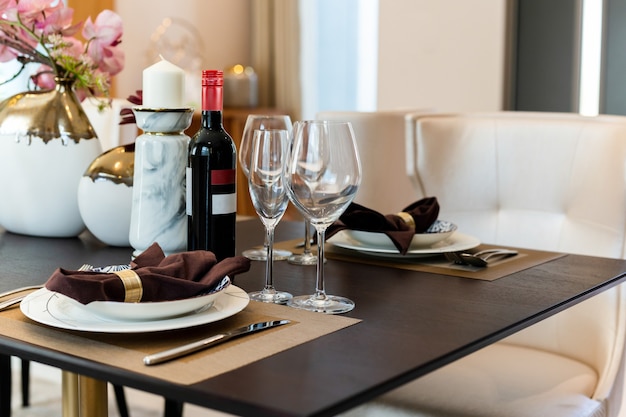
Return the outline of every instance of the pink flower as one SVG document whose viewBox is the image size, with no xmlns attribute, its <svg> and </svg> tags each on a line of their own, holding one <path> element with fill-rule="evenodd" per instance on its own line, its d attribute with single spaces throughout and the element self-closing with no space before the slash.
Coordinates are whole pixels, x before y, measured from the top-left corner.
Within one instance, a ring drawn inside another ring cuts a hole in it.
<svg viewBox="0 0 626 417">
<path fill-rule="evenodd" d="M 17 58 L 23 65 L 40 64 L 39 72 L 31 79 L 38 88 L 50 88 L 54 86 L 54 77 L 73 79 L 74 87 L 79 94 L 108 97 L 111 76 L 120 72 L 124 65 L 124 54 L 119 47 L 123 31 L 122 20 L 118 15 L 109 10 L 102 11 L 93 23 L 90 17 L 85 24 L 72 24 L 74 10 L 65 6 L 63 0 L 0 0 L 0 62 L 4 62 Z M 73 37 L 81 28 L 86 44 Z"/>
<path fill-rule="evenodd" d="M 82 32 L 84 38 L 88 40 L 88 45 L 87 52 L 96 64 L 97 63 L 100 70 L 114 75 L 118 73 L 123 69 L 125 61 L 125 55 L 119 48 L 115 48 L 121 41 L 123 30 L 122 20 L 118 15 L 109 10 L 103 10 L 97 17 L 95 23 L 89 17 L 86 21 Z"/>
<path fill-rule="evenodd" d="M 83 33 L 84 38 L 97 44 L 109 46 L 114 46 L 120 43 L 123 30 L 123 25 L 120 16 L 110 10 L 103 10 L 97 17 L 95 23 L 89 17 L 85 23 L 82 34 Z"/>
<path fill-rule="evenodd" d="M 124 68 L 125 60 L 125 56 L 123 52 L 119 48 L 105 47 L 100 51 L 100 55 L 96 57 L 91 56 L 94 61 L 99 62 L 98 69 L 104 72 L 107 72 L 112 75 L 118 74 Z"/>
<path fill-rule="evenodd" d="M 0 44 L 0 63 L 4 62 L 8 62 L 16 58 L 17 54 L 14 49 L 11 48 L 2 44 Z"/>
<path fill-rule="evenodd" d="M 51 14 L 58 9 L 65 7 L 62 1 L 57 1 L 55 6 L 51 4 L 55 3 L 48 0 L 20 0 L 17 3 L 17 10 L 23 22 L 26 26 L 39 26 L 44 20 L 44 16 Z"/>
<path fill-rule="evenodd" d="M 2 18 L 2 16 L 5 12 L 7 9 L 16 7 L 16 3 L 15 0 L 0 0 L 0 18 Z"/>
<path fill-rule="evenodd" d="M 70 36 L 78 32 L 80 28 L 80 23 L 72 25 L 74 10 L 70 8 L 60 8 L 47 15 L 40 25 L 41 30 L 45 34 L 59 33 L 65 36 Z"/>
<path fill-rule="evenodd" d="M 63 37 L 62 39 L 63 43 L 67 45 L 62 51 L 62 53 L 73 57 L 78 57 L 84 52 L 84 47 L 83 43 L 79 40 L 73 37 Z"/>
<path fill-rule="evenodd" d="M 52 89 L 56 86 L 55 80 L 55 76 L 53 71 L 49 66 L 41 65 L 38 70 L 35 74 L 31 76 L 31 78 L 34 84 L 43 89 Z"/>
</svg>

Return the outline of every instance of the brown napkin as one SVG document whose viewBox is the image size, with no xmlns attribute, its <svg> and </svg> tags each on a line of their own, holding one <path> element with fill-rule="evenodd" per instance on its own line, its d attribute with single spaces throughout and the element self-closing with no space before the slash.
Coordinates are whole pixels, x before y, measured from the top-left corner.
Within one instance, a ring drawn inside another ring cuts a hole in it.
<svg viewBox="0 0 626 417">
<path fill-rule="evenodd" d="M 218 263 L 214 254 L 208 251 L 191 251 L 173 254 L 166 257 L 158 244 L 156 242 L 131 262 L 131 268 L 139 277 L 143 291 L 140 301 L 165 301 L 183 299 L 210 293 L 222 280 L 227 275 L 231 277 L 236 274 L 248 271 L 250 267 L 250 261 L 242 256 L 227 258 Z M 47 289 L 64 294 L 84 304 L 94 301 L 124 301 L 126 296 L 126 286 L 118 274 L 84 271 L 76 271 L 57 268 L 45 284 Z"/>
<path fill-rule="evenodd" d="M 326 234 L 327 238 L 344 229 L 348 229 L 372 232 L 378 232 L 386 234 L 392 241 L 401 254 L 406 254 L 410 246 L 414 234 L 425 232 L 437 219 L 439 212 L 439 206 L 436 197 L 428 197 L 417 201 L 404 208 L 401 213 L 384 215 L 356 203 L 351 203 L 339 219 L 328 228 Z M 414 227 L 408 223 L 402 216 L 406 217 L 407 213 L 414 222 Z"/>
</svg>

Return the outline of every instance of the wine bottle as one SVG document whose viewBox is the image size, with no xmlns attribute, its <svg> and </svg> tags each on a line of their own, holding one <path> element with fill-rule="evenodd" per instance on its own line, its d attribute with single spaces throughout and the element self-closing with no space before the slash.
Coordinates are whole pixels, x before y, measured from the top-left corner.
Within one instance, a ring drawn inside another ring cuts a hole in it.
<svg viewBox="0 0 626 417">
<path fill-rule="evenodd" d="M 223 102 L 223 72 L 215 70 L 203 70 L 202 75 L 202 104 L 201 127 L 194 135 L 189 144 L 187 171 L 187 185 L 186 192 L 188 227 L 188 250 L 211 250 L 219 260 L 235 255 L 236 195 L 236 148 L 230 135 L 224 130 L 222 110 Z"/>
</svg>

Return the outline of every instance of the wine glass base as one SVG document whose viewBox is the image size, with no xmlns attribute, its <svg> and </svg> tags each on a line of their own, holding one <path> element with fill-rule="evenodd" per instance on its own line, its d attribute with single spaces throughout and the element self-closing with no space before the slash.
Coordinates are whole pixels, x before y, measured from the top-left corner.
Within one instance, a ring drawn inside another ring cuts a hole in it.
<svg viewBox="0 0 626 417">
<path fill-rule="evenodd" d="M 251 249 L 243 251 L 242 255 L 247 258 L 254 261 L 267 261 L 267 250 L 262 248 L 260 249 Z M 279 250 L 275 249 L 273 252 L 273 258 L 275 261 L 279 261 L 288 259 L 292 254 L 292 252 L 285 250 Z"/>
<path fill-rule="evenodd" d="M 292 294 L 287 292 L 277 291 L 266 291 L 262 290 L 260 291 L 248 293 L 251 300 L 263 302 L 267 303 L 284 304 L 288 302 L 293 298 Z"/>
<path fill-rule="evenodd" d="M 338 296 L 328 295 L 324 298 L 319 298 L 314 295 L 307 295 L 303 296 L 294 297 L 286 304 L 292 307 L 309 311 L 325 313 L 326 314 L 341 314 L 352 310 L 355 306 L 354 302 L 347 298 Z"/>
<path fill-rule="evenodd" d="M 317 256 L 312 254 L 295 254 L 287 258 L 287 261 L 292 264 L 303 265 L 317 265 Z"/>
</svg>

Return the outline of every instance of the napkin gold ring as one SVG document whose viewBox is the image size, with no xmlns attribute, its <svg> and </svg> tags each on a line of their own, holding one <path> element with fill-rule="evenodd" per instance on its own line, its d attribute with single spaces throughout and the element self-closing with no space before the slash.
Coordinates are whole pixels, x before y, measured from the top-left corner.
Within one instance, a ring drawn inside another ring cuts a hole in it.
<svg viewBox="0 0 626 417">
<path fill-rule="evenodd" d="M 129 303 L 136 303 L 140 302 L 143 294 L 143 290 L 142 283 L 140 278 L 136 272 L 130 269 L 126 269 L 124 270 L 116 271 L 114 272 L 121 280 L 124 286 L 125 292 L 125 297 L 124 302 Z"/>
<path fill-rule="evenodd" d="M 405 212 L 400 212 L 396 214 L 399 217 L 410 227 L 414 229 L 415 229 L 416 224 L 414 219 L 409 213 Z"/>
</svg>

